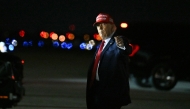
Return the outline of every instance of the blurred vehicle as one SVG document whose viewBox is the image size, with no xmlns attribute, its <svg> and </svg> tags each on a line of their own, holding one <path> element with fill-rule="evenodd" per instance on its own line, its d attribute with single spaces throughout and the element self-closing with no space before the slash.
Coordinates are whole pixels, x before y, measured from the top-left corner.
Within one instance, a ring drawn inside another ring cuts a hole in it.
<svg viewBox="0 0 190 109">
<path fill-rule="evenodd" d="M 130 40 L 130 42 L 133 46 L 133 50 L 134 52 L 130 57 L 130 70 L 131 74 L 135 77 L 136 83 L 140 86 L 146 87 L 150 87 L 154 86 L 156 89 L 163 90 L 170 90 L 174 88 L 179 80 L 182 81 L 190 81 L 190 69 L 189 65 L 190 59 L 190 51 L 189 49 L 190 43 L 189 35 L 190 37 L 189 30 L 190 26 L 189 24 L 185 24 L 168 22 L 162 22 L 164 23 L 158 22 L 149 22 L 144 23 L 141 23 L 131 24 L 129 29 L 121 32 L 126 33 Z"/>
<path fill-rule="evenodd" d="M 10 108 L 17 105 L 17 104 L 23 97 L 25 93 L 25 88 L 24 90 L 22 79 L 23 81 L 23 68 L 24 60 L 23 60 L 16 56 L 12 54 L 8 53 L 1 53 L 0 51 L 0 108 Z"/>
<path fill-rule="evenodd" d="M 176 83 L 177 84 L 178 80 L 186 81 L 190 81 L 190 70 L 189 66 L 190 58 L 190 52 L 188 49 L 188 42 L 186 39 L 182 40 L 175 40 L 171 39 L 167 40 L 166 38 L 162 39 L 153 39 L 151 38 L 150 40 L 148 39 L 137 41 L 139 43 L 133 43 L 132 45 L 133 49 L 133 53 L 130 56 L 130 71 L 131 73 L 135 78 L 136 83 L 140 86 L 146 87 L 150 87 L 153 86 L 157 89 L 162 90 L 170 90 L 175 87 Z"/>
</svg>

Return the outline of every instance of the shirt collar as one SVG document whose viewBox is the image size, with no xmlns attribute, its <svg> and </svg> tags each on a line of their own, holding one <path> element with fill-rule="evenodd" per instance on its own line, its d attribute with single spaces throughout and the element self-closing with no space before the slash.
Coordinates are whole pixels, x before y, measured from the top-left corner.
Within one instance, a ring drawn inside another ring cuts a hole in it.
<svg viewBox="0 0 190 109">
<path fill-rule="evenodd" d="M 104 40 L 105 41 L 104 45 L 108 45 L 106 44 L 108 43 L 115 32 L 114 32 L 109 36 L 107 36 L 109 37 Z"/>
</svg>

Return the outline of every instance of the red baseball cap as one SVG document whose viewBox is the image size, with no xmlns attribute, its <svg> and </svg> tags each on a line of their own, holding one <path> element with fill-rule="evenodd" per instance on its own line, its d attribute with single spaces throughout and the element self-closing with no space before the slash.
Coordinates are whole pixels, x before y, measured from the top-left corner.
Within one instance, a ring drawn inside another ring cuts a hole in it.
<svg viewBox="0 0 190 109">
<path fill-rule="evenodd" d="M 104 13 L 100 13 L 96 18 L 96 22 L 92 25 L 94 26 L 99 23 L 114 23 L 113 20 L 109 14 Z"/>
</svg>

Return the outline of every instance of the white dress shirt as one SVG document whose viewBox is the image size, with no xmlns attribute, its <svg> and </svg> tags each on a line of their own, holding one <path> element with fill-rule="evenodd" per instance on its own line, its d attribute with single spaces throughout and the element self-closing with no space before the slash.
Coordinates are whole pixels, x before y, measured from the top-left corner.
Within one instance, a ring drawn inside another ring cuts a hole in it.
<svg viewBox="0 0 190 109">
<path fill-rule="evenodd" d="M 110 41 L 111 37 L 110 37 L 105 40 L 103 41 L 105 41 L 102 51 L 103 51 L 105 47 L 108 43 Z M 99 75 L 98 74 L 99 62 L 97 67 L 96 74 L 96 80 L 99 81 Z"/>
<path fill-rule="evenodd" d="M 113 32 L 108 38 L 104 40 L 105 42 L 102 50 L 102 52 L 110 40 L 112 36 L 115 32 Z M 96 80 L 99 81 L 99 75 L 98 74 L 99 62 L 97 67 L 96 74 Z M 123 47 L 119 47 L 118 45 L 119 48 L 125 50 L 125 46 Z"/>
</svg>

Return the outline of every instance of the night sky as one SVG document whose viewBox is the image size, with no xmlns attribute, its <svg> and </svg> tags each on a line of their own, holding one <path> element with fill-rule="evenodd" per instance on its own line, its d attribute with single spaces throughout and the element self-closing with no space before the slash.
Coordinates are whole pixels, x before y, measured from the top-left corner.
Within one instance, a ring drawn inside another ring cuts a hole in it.
<svg viewBox="0 0 190 109">
<path fill-rule="evenodd" d="M 105 12 L 110 14 L 113 18 L 117 26 L 123 21 L 131 23 L 139 23 L 137 22 L 144 23 L 148 22 L 167 23 L 174 23 L 189 25 L 190 23 L 190 0 L 26 0 L 1 0 L 0 7 L 0 31 L 16 31 L 22 29 L 32 32 L 44 30 L 46 31 L 50 31 L 65 32 L 69 30 L 69 25 L 74 24 L 75 26 L 75 32 L 79 33 L 92 32 L 97 31 L 92 25 L 95 21 L 96 16 L 101 12 Z"/>
</svg>

